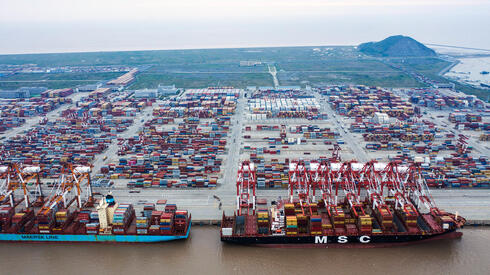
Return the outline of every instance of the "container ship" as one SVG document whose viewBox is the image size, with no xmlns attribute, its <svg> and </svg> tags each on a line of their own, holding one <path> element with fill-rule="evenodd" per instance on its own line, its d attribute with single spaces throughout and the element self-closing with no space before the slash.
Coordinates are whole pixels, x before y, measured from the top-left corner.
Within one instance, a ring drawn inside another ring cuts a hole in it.
<svg viewBox="0 0 490 275">
<path fill-rule="evenodd" d="M 457 214 L 451 214 L 437 208 L 420 173 L 420 165 L 417 161 L 405 167 L 398 162 L 382 163 L 371 161 L 367 163 L 316 161 L 294 161 L 289 164 L 289 184 L 287 197 L 269 202 L 265 199 L 256 198 L 256 174 L 254 163 L 246 161 L 241 164 L 238 172 L 236 210 L 233 216 L 227 216 L 223 213 L 220 232 L 222 241 L 235 244 L 277 247 L 385 247 L 410 244 L 441 239 L 461 238 L 462 233 L 458 231 L 465 223 L 465 219 Z"/>
<path fill-rule="evenodd" d="M 9 242 L 65 242 L 80 243 L 151 243 L 187 239 L 190 233 L 191 221 L 191 215 L 185 210 L 178 210 L 176 205 L 167 203 L 165 199 L 155 203 L 145 203 L 141 212 L 137 212 L 132 204 L 118 203 L 110 193 L 104 196 L 96 203 L 93 198 L 90 182 L 90 167 L 74 167 L 67 164 L 63 169 L 59 180 L 51 186 L 50 196 L 43 195 L 39 178 L 40 167 L 20 167 L 16 165 L 0 166 L 0 201 L 6 204 L 0 205 L 0 241 Z M 21 193 L 20 200 L 16 193 Z"/>
</svg>

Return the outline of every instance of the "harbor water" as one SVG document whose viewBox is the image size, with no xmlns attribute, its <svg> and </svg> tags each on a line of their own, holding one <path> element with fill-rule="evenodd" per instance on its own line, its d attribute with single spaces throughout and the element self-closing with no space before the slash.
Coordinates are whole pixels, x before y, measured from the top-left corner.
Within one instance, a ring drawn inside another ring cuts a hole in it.
<svg viewBox="0 0 490 275">
<path fill-rule="evenodd" d="M 490 230 L 486 228 L 476 228 L 468 227 L 463 230 L 463 238 L 458 240 L 444 240 L 401 247 L 366 249 L 353 249 L 341 248 L 331 249 L 301 248 L 291 249 L 248 247 L 220 243 L 217 227 L 196 227 L 192 229 L 190 240 L 153 244 L 80 244 L 4 243 L 0 244 L 0 274 L 248 274 L 400 274 L 489 274 L 490 264 L 488 257 L 490 253 Z"/>
</svg>

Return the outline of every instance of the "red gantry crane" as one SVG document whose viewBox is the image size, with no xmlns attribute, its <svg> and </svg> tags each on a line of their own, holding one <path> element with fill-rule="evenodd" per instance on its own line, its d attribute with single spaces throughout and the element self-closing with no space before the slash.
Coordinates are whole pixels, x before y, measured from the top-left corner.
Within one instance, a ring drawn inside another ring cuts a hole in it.
<svg viewBox="0 0 490 275">
<path fill-rule="evenodd" d="M 245 161 L 241 163 L 238 171 L 237 184 L 237 211 L 239 216 L 246 214 L 248 216 L 251 207 L 253 215 L 255 215 L 256 203 L 256 173 L 255 168 L 253 163 L 249 161 Z"/>
</svg>

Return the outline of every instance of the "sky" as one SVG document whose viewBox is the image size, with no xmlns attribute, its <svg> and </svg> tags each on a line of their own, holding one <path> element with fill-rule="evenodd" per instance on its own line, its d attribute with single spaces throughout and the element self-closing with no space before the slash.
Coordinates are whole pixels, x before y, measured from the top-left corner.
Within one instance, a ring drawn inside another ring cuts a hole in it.
<svg viewBox="0 0 490 275">
<path fill-rule="evenodd" d="M 66 52 L 208 48 L 327 45 L 356 45 L 363 42 L 380 40 L 395 34 L 408 35 L 424 43 L 440 44 L 490 49 L 490 0 L 204 0 L 0 0 L 0 54 L 26 53 Z"/>
</svg>

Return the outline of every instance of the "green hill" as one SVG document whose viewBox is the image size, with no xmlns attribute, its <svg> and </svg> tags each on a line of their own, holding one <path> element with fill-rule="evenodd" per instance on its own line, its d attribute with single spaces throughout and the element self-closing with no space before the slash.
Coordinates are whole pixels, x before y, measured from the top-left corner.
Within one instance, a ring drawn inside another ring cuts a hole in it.
<svg viewBox="0 0 490 275">
<path fill-rule="evenodd" d="M 370 42 L 361 44 L 357 47 L 362 53 L 373 56 L 382 57 L 413 57 L 432 56 L 436 56 L 436 52 L 410 37 L 399 35 L 395 36 L 392 36 L 378 42 Z"/>
</svg>

